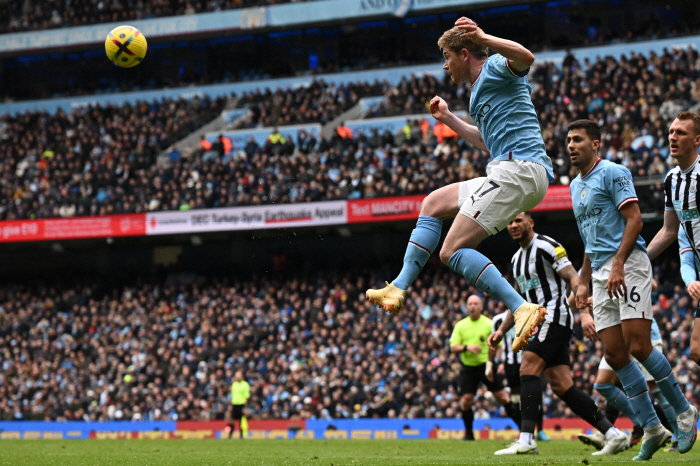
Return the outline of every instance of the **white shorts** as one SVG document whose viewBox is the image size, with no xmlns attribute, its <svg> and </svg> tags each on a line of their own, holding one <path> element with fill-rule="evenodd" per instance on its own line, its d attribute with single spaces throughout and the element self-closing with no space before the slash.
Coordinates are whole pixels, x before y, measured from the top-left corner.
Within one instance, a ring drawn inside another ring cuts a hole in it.
<svg viewBox="0 0 700 466">
<path fill-rule="evenodd" d="M 624 265 L 625 281 L 627 289 L 627 298 L 610 298 L 605 288 L 611 269 L 614 257 L 610 258 L 597 270 L 592 275 L 593 316 L 597 331 L 620 324 L 622 320 L 637 319 L 653 319 L 651 296 L 652 280 L 652 267 L 648 255 L 643 251 L 635 247 Z"/>
<path fill-rule="evenodd" d="M 538 163 L 518 160 L 510 161 L 494 161 L 487 165 L 487 176 L 474 179 L 460 183 L 459 203 L 460 213 L 474 220 L 491 235 L 495 234 L 503 230 L 520 213 L 532 209 L 542 201 L 547 191 L 549 182 L 545 167 Z"/>
<path fill-rule="evenodd" d="M 638 360 L 634 359 L 640 369 L 644 375 L 646 381 L 648 382 L 655 381 L 655 379 Z M 599 364 L 599 370 L 604 369 L 602 370 L 615 371 L 606 361 L 603 356 Z M 654 348 L 655 348 L 663 354 L 663 343 L 660 339 L 652 342 Z"/>
</svg>

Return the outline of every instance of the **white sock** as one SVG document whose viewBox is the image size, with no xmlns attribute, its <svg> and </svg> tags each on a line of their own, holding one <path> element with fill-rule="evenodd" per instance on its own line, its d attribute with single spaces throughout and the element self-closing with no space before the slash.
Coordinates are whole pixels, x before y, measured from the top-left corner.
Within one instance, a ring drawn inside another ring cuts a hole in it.
<svg viewBox="0 0 700 466">
<path fill-rule="evenodd" d="M 605 434 L 605 439 L 608 440 L 613 438 L 617 438 L 625 435 L 615 427 L 611 427 Z"/>
<path fill-rule="evenodd" d="M 533 442 L 533 433 L 521 432 L 519 438 L 519 442 L 525 445 L 531 445 Z"/>
<path fill-rule="evenodd" d="M 645 430 L 645 434 L 647 434 L 647 433 L 652 436 L 658 435 L 662 433 L 665 429 L 661 423 L 660 423 L 655 426 L 649 429 Z"/>
</svg>

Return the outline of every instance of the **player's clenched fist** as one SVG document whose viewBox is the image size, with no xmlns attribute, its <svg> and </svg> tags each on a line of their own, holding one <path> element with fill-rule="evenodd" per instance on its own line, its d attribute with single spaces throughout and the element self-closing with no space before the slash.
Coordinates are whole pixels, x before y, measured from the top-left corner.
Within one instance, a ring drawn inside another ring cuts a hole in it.
<svg viewBox="0 0 700 466">
<path fill-rule="evenodd" d="M 503 334 L 500 330 L 500 329 L 495 332 L 494 332 L 490 335 L 489 336 L 487 340 L 489 347 L 492 351 L 496 350 L 503 337 Z"/>
<path fill-rule="evenodd" d="M 439 121 L 447 115 L 448 110 L 448 106 L 446 102 L 440 96 L 435 96 L 430 102 L 430 111 L 433 117 Z"/>
<path fill-rule="evenodd" d="M 480 44 L 485 34 L 482 29 L 477 26 L 476 22 L 470 19 L 465 17 L 461 17 L 454 23 L 463 33 L 461 37 L 466 37 L 476 44 Z"/>
</svg>

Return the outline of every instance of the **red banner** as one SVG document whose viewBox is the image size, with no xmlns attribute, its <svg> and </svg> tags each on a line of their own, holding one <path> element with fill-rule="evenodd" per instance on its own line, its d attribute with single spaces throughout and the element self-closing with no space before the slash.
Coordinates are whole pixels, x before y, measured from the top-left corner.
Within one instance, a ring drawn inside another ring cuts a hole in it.
<svg viewBox="0 0 700 466">
<path fill-rule="evenodd" d="M 145 214 L 127 214 L 123 215 L 116 215 L 85 217 L 8 221 L 0 222 L 0 242 L 14 242 L 98 238 L 125 236 L 142 236 L 146 235 Z"/>
<path fill-rule="evenodd" d="M 544 199 L 539 205 L 531 210 L 535 212 L 565 210 L 572 210 L 572 199 L 571 201 L 569 186 L 564 186 L 559 185 L 555 186 L 550 186 L 548 189 Z"/>
<path fill-rule="evenodd" d="M 417 219 L 419 215 L 422 202 L 427 195 L 414 195 L 410 196 L 355 200 L 348 201 L 347 216 L 348 214 L 348 223 L 359 223 L 404 220 Z"/>
</svg>

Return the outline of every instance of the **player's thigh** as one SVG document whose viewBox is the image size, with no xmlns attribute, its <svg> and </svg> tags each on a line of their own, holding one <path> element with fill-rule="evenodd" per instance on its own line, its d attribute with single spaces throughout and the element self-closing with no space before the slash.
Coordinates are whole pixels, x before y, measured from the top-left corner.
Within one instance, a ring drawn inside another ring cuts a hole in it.
<svg viewBox="0 0 700 466">
<path fill-rule="evenodd" d="M 573 381 L 571 375 L 571 370 L 569 364 L 564 365 L 558 365 L 546 368 L 544 374 L 552 389 L 555 394 L 560 397 L 573 386 Z"/>
<path fill-rule="evenodd" d="M 456 251 L 465 248 L 474 249 L 485 239 L 489 236 L 489 233 L 479 224 L 471 218 L 461 215 L 457 215 L 450 228 L 443 243 L 440 253 L 440 258 L 445 265 Z"/>
<path fill-rule="evenodd" d="M 432 192 L 425 198 L 421 204 L 421 208 L 420 215 L 443 219 L 455 217 L 459 211 L 459 207 L 469 195 L 470 186 L 474 186 L 474 184 L 469 185 L 469 181 L 450 184 Z"/>
<path fill-rule="evenodd" d="M 609 296 L 605 287 L 609 278 L 612 263 L 612 259 L 606 262 L 597 270 L 592 275 L 592 300 L 593 298 L 592 312 L 597 332 L 601 332 L 606 329 L 611 327 L 620 326 L 621 322 L 619 299 Z"/>
<path fill-rule="evenodd" d="M 700 318 L 696 312 L 696 316 L 690 342 L 690 358 L 698 364 L 700 364 Z"/>
<path fill-rule="evenodd" d="M 492 163 L 487 168 L 487 176 L 476 190 L 469 197 L 460 209 L 460 214 L 472 219 L 482 227 L 489 235 L 493 235 L 505 229 L 510 221 L 520 213 L 531 209 L 541 202 L 547 192 L 548 180 L 544 167 L 536 163 L 519 161 L 502 161 L 498 163 Z"/>
<path fill-rule="evenodd" d="M 632 360 L 625 342 L 622 330 L 621 325 L 614 326 L 603 329 L 598 332 L 603 345 L 606 363 L 614 370 L 620 370 Z"/>
<path fill-rule="evenodd" d="M 631 355 L 636 359 L 640 361 L 645 361 L 653 349 L 651 342 L 651 320 L 643 318 L 635 318 L 631 319 L 623 320 L 621 326 L 626 345 Z"/>
<path fill-rule="evenodd" d="M 520 376 L 540 376 L 546 367 L 546 363 L 542 357 L 535 352 L 531 351 L 523 351 L 523 353 L 520 371 Z M 525 346 L 528 347 L 532 342 Z"/>
<path fill-rule="evenodd" d="M 651 301 L 653 270 L 648 255 L 636 247 L 631 253 L 624 266 L 625 280 L 627 291 L 626 295 L 622 299 L 618 299 L 620 308 L 621 320 L 642 319 L 648 320 L 650 325 L 653 318 L 652 299 Z"/>
</svg>

